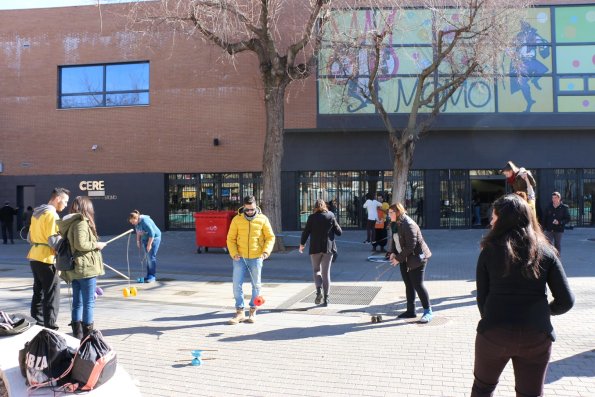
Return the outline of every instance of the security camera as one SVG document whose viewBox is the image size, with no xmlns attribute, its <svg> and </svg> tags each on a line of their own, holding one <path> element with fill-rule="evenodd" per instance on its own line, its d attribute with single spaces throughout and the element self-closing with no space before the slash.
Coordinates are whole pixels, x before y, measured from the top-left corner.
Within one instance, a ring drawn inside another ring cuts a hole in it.
<svg viewBox="0 0 595 397">
<path fill-rule="evenodd" d="M 95 151 L 98 149 L 98 145 L 94 144 L 94 146 L 93 144 L 91 148 L 94 152 Z"/>
</svg>

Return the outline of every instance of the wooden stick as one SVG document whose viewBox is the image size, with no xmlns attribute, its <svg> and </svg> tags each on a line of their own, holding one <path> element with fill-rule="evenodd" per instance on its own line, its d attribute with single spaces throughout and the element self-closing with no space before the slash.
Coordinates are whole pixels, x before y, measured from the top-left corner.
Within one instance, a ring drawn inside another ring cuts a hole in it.
<svg viewBox="0 0 595 397">
<path fill-rule="evenodd" d="M 104 266 L 121 276 L 128 280 L 130 280 L 130 278 L 124 274 L 120 272 L 112 267 L 104 263 L 103 264 Z"/>
<path fill-rule="evenodd" d="M 107 245 L 115 240 L 120 238 L 134 231 L 134 229 L 131 229 L 111 239 L 104 243 Z"/>
<path fill-rule="evenodd" d="M 185 351 L 200 350 L 201 352 L 204 351 L 219 351 L 216 349 L 189 349 L 191 350 L 184 348 L 186 349 L 178 349 L 178 351 Z"/>
</svg>

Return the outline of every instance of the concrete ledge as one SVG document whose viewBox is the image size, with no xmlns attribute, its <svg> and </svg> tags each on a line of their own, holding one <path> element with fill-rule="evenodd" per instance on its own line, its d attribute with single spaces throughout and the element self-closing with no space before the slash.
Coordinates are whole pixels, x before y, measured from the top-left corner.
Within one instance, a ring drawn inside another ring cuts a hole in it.
<svg viewBox="0 0 595 397">
<path fill-rule="evenodd" d="M 23 333 L 17 335 L 11 336 L 0 337 L 0 375 L 3 379 L 9 396 L 13 397 L 28 396 L 27 386 L 24 378 L 21 374 L 18 362 L 18 351 L 23 348 L 24 344 L 32 339 L 44 328 L 42 327 L 35 325 Z M 110 396 L 125 395 L 128 397 L 141 396 L 141 393 L 128 374 L 119 363 L 115 374 L 110 380 L 96 389 L 89 392 L 85 392 L 85 395 L 94 396 Z M 39 396 L 61 396 L 72 395 L 72 393 L 55 392 L 52 388 L 47 387 L 36 390 L 32 395 Z M 75 348 L 79 347 L 79 342 L 75 337 L 59 332 L 58 333 L 66 339 L 68 345 Z"/>
</svg>

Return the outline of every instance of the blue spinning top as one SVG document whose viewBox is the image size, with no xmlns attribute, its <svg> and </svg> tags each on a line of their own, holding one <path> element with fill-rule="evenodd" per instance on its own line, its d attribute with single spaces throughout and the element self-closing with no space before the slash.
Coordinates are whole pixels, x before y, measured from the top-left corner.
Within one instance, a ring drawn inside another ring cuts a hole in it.
<svg viewBox="0 0 595 397">
<path fill-rule="evenodd" d="M 201 357 L 202 353 L 202 350 L 192 350 L 191 353 L 192 354 L 194 358 L 191 363 L 193 367 L 194 366 L 200 366 L 202 363 Z"/>
</svg>

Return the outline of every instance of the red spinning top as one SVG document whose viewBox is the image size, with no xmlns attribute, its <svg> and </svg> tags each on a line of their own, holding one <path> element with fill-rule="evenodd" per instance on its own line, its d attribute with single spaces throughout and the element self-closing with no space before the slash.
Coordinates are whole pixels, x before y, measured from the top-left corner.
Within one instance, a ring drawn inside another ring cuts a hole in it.
<svg viewBox="0 0 595 397">
<path fill-rule="evenodd" d="M 254 300 L 254 304 L 257 306 L 260 306 L 264 304 L 265 303 L 265 299 L 261 296 L 257 296 Z"/>
</svg>

